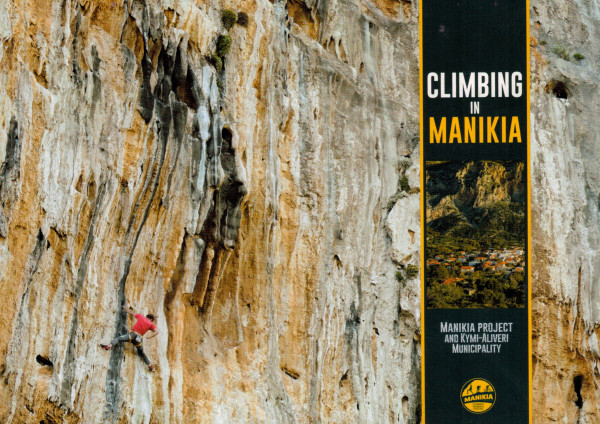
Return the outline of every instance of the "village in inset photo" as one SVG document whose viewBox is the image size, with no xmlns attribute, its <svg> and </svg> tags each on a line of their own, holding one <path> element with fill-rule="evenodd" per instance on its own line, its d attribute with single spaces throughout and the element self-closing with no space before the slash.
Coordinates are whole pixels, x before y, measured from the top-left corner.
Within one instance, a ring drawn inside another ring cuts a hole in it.
<svg viewBox="0 0 600 424">
<path fill-rule="evenodd" d="M 433 161 L 426 163 L 426 300 L 428 308 L 519 308 L 524 307 L 526 293 L 525 242 L 527 234 L 526 217 L 525 164 L 521 161 Z"/>
</svg>

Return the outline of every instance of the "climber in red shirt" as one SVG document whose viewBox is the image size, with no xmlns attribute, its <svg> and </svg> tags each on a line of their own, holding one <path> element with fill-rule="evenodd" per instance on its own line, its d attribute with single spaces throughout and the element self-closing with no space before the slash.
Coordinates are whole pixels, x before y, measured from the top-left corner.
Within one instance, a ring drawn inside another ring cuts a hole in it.
<svg viewBox="0 0 600 424">
<path fill-rule="evenodd" d="M 143 336 L 150 330 L 151 334 L 144 338 L 149 339 L 154 337 L 159 333 L 154 323 L 155 319 L 154 315 L 150 314 L 144 316 L 140 314 L 136 314 L 131 307 L 127 308 L 124 304 L 122 308 L 130 315 L 138 319 L 132 328 L 133 331 L 115 338 L 108 345 L 100 344 L 101 347 L 106 350 L 110 350 L 114 346 L 122 342 L 131 342 L 136 348 L 139 355 L 147 365 L 150 371 L 154 371 L 154 367 L 150 363 L 149 359 L 143 350 L 142 345 Z"/>
</svg>

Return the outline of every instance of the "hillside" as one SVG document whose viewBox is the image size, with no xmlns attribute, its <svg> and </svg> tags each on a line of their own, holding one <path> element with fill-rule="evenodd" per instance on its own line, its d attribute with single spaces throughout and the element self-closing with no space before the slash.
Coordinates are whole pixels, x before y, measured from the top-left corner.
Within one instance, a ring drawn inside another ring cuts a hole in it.
<svg viewBox="0 0 600 424">
<path fill-rule="evenodd" d="M 454 247 L 459 250 L 476 248 L 481 249 L 495 248 L 502 249 L 513 245 L 524 246 L 526 233 L 525 210 L 525 171 L 523 162 L 437 162 L 428 164 L 426 169 L 427 229 L 427 257 L 442 253 L 447 253 L 445 247 Z"/>
</svg>

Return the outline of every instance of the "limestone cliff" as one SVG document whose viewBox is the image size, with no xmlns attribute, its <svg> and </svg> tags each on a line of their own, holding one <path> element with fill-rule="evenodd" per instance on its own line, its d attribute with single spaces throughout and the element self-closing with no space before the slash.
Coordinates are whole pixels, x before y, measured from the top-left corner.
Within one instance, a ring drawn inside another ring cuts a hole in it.
<svg viewBox="0 0 600 424">
<path fill-rule="evenodd" d="M 426 221 L 429 223 L 452 214 L 460 215 L 472 225 L 478 225 L 478 215 L 497 204 L 504 204 L 517 203 L 524 212 L 526 200 L 525 184 L 526 174 L 524 163 L 520 161 L 454 161 L 440 163 L 428 162 L 425 171 L 426 189 L 427 194 Z"/>
<path fill-rule="evenodd" d="M 386 223 L 389 199 L 397 192 L 399 152 L 403 152 L 411 187 L 418 187 L 418 90 L 416 5 L 390 3 L 384 9 L 369 3 L 308 2 L 78 1 L 3 2 L 0 10 L 1 66 L 0 130 L 2 151 L 0 236 L 2 293 L 6 306 L 1 316 L 2 422 L 18 423 L 352 422 L 415 421 L 419 409 L 418 278 L 413 278 L 403 287 L 395 275 L 401 265 L 418 262 L 418 190 L 394 204 L 395 214 L 413 216 L 410 225 L 398 227 L 396 248 L 403 262 L 392 261 Z M 120 307 L 125 298 L 139 311 L 156 313 L 159 335 L 144 345 L 159 371 L 151 375 L 129 345 L 105 353 L 97 345 L 125 331 L 127 319 Z M 243 15 L 238 25 L 221 19 L 224 8 Z"/>
<path fill-rule="evenodd" d="M 0 316 L 0 418 L 6 423 L 276 423 L 418 423 L 420 382 L 419 279 L 404 269 L 419 262 L 418 3 L 405 0 L 206 1 L 179 0 L 8 0 L 0 3 L 0 292 L 6 306 Z M 599 171 L 593 154 L 600 142 L 596 128 L 598 77 L 598 5 L 582 0 L 570 2 L 535 1 L 532 7 L 532 107 L 534 218 L 534 403 L 537 421 L 598 422 L 598 311 Z M 97 348 L 130 325 L 120 306 L 127 299 L 139 312 L 156 314 L 159 335 L 143 344 L 159 371 L 149 374 L 129 344 L 108 353 Z M 586 58 L 567 62 L 552 51 L 558 46 Z M 225 8 L 237 13 L 237 24 L 221 18 Z"/>
<path fill-rule="evenodd" d="M 598 300 L 600 276 L 600 213 L 600 170 L 597 159 L 600 146 L 600 133 L 597 119 L 600 78 L 598 72 L 600 37 L 600 11 L 598 3 L 577 0 L 572 2 L 546 1 L 533 1 L 531 9 L 531 95 L 532 219 L 533 325 L 533 399 L 536 422 L 600 423 L 600 381 L 599 358 L 600 304 Z"/>
</svg>

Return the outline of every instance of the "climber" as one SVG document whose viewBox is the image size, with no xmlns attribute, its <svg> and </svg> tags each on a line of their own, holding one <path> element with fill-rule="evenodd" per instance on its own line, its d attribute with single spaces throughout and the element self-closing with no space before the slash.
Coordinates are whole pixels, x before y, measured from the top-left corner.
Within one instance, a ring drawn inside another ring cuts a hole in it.
<svg viewBox="0 0 600 424">
<path fill-rule="evenodd" d="M 100 344 L 101 347 L 106 350 L 110 350 L 114 346 L 122 342 L 131 342 L 136 348 L 139 355 L 147 365 L 150 371 L 154 371 L 155 369 L 153 365 L 151 365 L 149 359 L 143 350 L 142 345 L 143 336 L 149 331 L 153 333 L 145 338 L 150 339 L 154 337 L 158 334 L 158 330 L 154 324 L 155 318 L 151 313 L 144 316 L 140 314 L 136 314 L 131 307 L 127 308 L 124 304 L 122 308 L 130 315 L 136 318 L 137 320 L 133 327 L 131 332 L 117 337 L 111 341 L 109 345 Z"/>
</svg>

